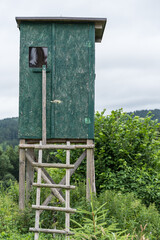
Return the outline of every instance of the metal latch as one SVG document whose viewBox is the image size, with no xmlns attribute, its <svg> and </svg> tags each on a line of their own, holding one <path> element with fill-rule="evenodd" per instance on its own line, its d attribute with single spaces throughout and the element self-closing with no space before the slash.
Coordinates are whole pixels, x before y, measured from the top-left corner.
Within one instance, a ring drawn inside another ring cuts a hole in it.
<svg viewBox="0 0 160 240">
<path fill-rule="evenodd" d="M 60 100 L 54 99 L 56 100 L 52 100 L 51 103 L 58 103 L 59 104 L 63 102 Z"/>
</svg>

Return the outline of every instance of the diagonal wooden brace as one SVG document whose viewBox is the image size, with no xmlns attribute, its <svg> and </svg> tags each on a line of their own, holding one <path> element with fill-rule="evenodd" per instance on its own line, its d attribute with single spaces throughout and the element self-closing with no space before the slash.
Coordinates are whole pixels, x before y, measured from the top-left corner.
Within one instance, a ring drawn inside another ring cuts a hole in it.
<svg viewBox="0 0 160 240">
<path fill-rule="evenodd" d="M 51 190 L 55 197 L 57 197 L 61 203 L 65 203 L 65 200 L 59 192 L 59 189 L 50 188 L 52 189 Z M 53 180 L 52 182 L 45 173 L 46 171 L 45 172 L 43 168 L 42 167 L 42 171 L 41 175 L 42 174 L 41 176 L 46 183 L 51 184 L 53 183 Z M 26 157 L 28 161 L 32 164 L 33 163 L 35 163 L 34 159 L 32 158 L 28 152 L 27 150 L 26 152 Z M 37 171 L 38 171 L 38 168 L 37 167 L 33 168 Z"/>
<path fill-rule="evenodd" d="M 74 164 L 74 169 L 71 169 L 70 171 L 70 175 L 71 177 L 82 162 L 86 156 L 86 149 L 77 160 Z M 42 204 L 43 206 L 47 206 L 50 202 L 52 200 L 53 194 L 50 194 Z M 64 178 L 58 183 L 61 184 L 66 184 L 66 176 L 64 176 Z M 60 190 L 61 189 L 57 189 L 58 193 Z M 41 214 L 43 210 L 41 210 L 40 212 Z"/>
</svg>

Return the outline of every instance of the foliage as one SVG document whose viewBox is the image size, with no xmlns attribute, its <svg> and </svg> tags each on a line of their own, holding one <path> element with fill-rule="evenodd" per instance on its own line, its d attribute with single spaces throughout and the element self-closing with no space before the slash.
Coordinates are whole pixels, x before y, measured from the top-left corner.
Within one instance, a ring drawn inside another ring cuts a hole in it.
<svg viewBox="0 0 160 240">
<path fill-rule="evenodd" d="M 100 207 L 104 204 L 106 204 L 102 210 L 106 211 L 105 222 L 108 226 L 117 223 L 117 229 L 126 230 L 126 234 L 135 235 L 134 240 L 139 240 L 144 235 L 151 240 L 158 240 L 160 235 L 160 215 L 156 208 L 154 204 L 150 204 L 148 208 L 132 193 L 126 193 L 122 194 L 121 192 L 116 193 L 115 191 L 107 190 L 94 199 L 94 209 L 98 209 Z M 82 213 L 86 213 L 87 211 L 92 212 L 91 206 L 89 202 L 86 203 L 85 196 L 85 188 L 82 192 L 83 187 L 81 183 L 80 185 L 75 191 L 77 192 L 72 192 L 73 207 L 79 209 L 79 208 L 84 210 L 77 214 L 72 215 L 72 219 L 82 225 L 83 219 L 87 216 Z M 78 195 L 79 197 L 79 201 L 73 196 Z M 72 228 L 77 227 L 72 222 Z M 142 230 L 143 227 L 143 232 Z"/>
<path fill-rule="evenodd" d="M 123 239 L 125 235 L 129 234 L 128 239 L 132 235 L 136 236 L 132 240 L 148 239 L 151 240 L 158 240 L 160 235 L 160 215 L 154 206 L 155 205 L 150 205 L 148 208 L 144 205 L 132 193 L 124 194 L 111 191 L 106 191 L 93 199 L 91 203 L 85 201 L 85 189 L 84 184 L 80 183 L 76 190 L 72 194 L 72 207 L 82 209 L 77 213 L 72 215 L 72 219 L 80 224 L 85 232 L 89 234 L 93 233 L 94 225 L 92 224 L 94 219 L 97 228 L 96 233 L 99 229 L 99 234 L 111 234 L 113 232 L 118 235 L 119 229 L 124 233 L 117 237 L 117 240 Z M 35 211 L 31 209 L 30 205 L 22 212 L 18 210 L 18 183 L 13 183 L 6 190 L 1 184 L 0 195 L 0 239 L 10 240 L 13 239 L 33 239 L 33 233 L 28 233 L 28 228 L 34 226 L 35 216 Z M 51 228 L 51 224 L 53 221 L 53 214 L 47 211 L 41 216 L 41 227 Z M 64 228 L 64 216 L 61 220 L 62 214 L 58 215 L 54 215 L 57 219 L 57 229 Z M 51 235 L 40 234 L 40 239 L 52 239 Z M 54 239 L 64 239 L 63 236 L 58 236 Z M 72 228 L 78 227 L 73 222 L 72 224 Z M 82 229 L 77 230 L 78 234 Z M 99 239 L 103 239 L 100 235 Z M 101 225 L 103 227 L 98 229 Z M 140 238 L 144 236 L 147 238 Z"/>
<path fill-rule="evenodd" d="M 154 202 L 159 209 L 160 203 L 160 176 L 159 172 L 160 158 L 160 142 L 157 136 L 158 126 L 157 121 L 152 120 L 152 116 L 148 115 L 146 118 L 142 119 L 137 116 L 131 116 L 119 110 L 120 111 L 112 111 L 111 116 L 104 116 L 104 112 L 96 114 L 95 121 L 95 152 L 96 174 L 96 179 L 97 189 L 99 193 L 107 189 L 125 192 L 133 192 L 148 206 L 149 204 Z"/>
<path fill-rule="evenodd" d="M 72 238 L 74 240 L 82 240 L 80 239 L 87 240 L 87 239 L 94 240 L 98 239 L 105 240 L 113 240 L 120 239 L 118 240 L 126 239 L 130 239 L 129 234 L 128 236 L 124 235 L 125 230 L 120 232 L 117 228 L 117 224 L 115 223 L 108 225 L 108 223 L 106 220 L 108 209 L 104 208 L 106 206 L 107 202 L 100 206 L 98 209 L 94 207 L 95 203 L 95 201 L 91 193 L 91 196 L 90 207 L 91 211 L 80 209 L 78 211 L 79 214 L 83 215 L 83 217 L 81 223 L 78 222 L 71 219 L 74 224 L 78 226 L 75 228 L 71 229 L 73 230 L 75 234 Z"/>
<path fill-rule="evenodd" d="M 16 232 L 18 230 L 17 227 L 17 223 L 18 207 L 16 203 L 13 200 L 11 196 L 9 196 L 3 187 L 4 186 L 1 186 L 0 203 L 0 229 L 1 237 L 3 236 L 6 240 L 10 233 L 10 231 Z"/>
<path fill-rule="evenodd" d="M 18 147 L 6 146 L 6 150 L 5 148 L 4 150 L 0 144 L 0 181 L 3 181 L 3 185 L 7 187 L 10 179 L 13 180 L 18 180 L 19 176 L 19 172 L 18 167 L 19 169 L 19 163 L 18 158 L 19 160 L 18 153 Z"/>
<path fill-rule="evenodd" d="M 160 235 L 160 215 L 156 208 L 154 204 L 152 204 L 148 207 L 141 203 L 141 200 L 137 199 L 133 193 L 127 193 L 123 194 L 119 192 L 119 193 L 109 190 L 108 190 L 102 193 L 101 193 L 98 199 L 98 202 L 99 206 L 107 202 L 107 208 L 108 210 L 107 221 L 109 218 L 110 224 L 115 222 L 115 218 L 117 223 L 117 227 L 121 229 L 126 229 L 128 233 L 137 235 L 138 239 L 141 237 L 141 227 L 143 227 L 143 234 L 151 240 L 158 240 Z M 144 226 L 146 226 L 145 228 L 144 230 Z"/>
<path fill-rule="evenodd" d="M 18 144 L 18 118 L 5 118 L 7 119 L 0 120 L 0 144 L 6 142 L 7 145 L 11 145 L 14 146 Z"/>
<path fill-rule="evenodd" d="M 130 115 L 134 114 L 134 116 L 138 116 L 142 118 L 144 118 L 150 113 L 152 113 L 153 116 L 152 119 L 155 120 L 157 119 L 159 123 L 160 121 L 160 109 L 155 109 L 153 110 L 137 110 L 133 112 L 129 112 L 128 114 Z"/>
</svg>

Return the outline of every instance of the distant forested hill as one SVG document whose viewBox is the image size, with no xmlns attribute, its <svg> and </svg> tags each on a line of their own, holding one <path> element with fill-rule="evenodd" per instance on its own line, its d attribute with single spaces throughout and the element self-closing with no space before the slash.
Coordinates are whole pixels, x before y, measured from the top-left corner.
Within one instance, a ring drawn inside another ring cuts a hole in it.
<svg viewBox="0 0 160 240">
<path fill-rule="evenodd" d="M 153 116 L 152 120 L 153 119 L 154 120 L 158 119 L 158 122 L 160 122 L 160 109 L 155 109 L 153 110 L 137 110 L 133 112 L 129 112 L 128 114 L 130 114 L 134 113 L 134 116 L 138 116 L 144 118 L 145 118 L 148 113 L 148 112 L 152 112 L 151 113 Z"/>
<path fill-rule="evenodd" d="M 0 120 L 0 144 L 5 142 L 8 145 L 12 145 L 14 146 L 18 144 L 18 118 L 5 118 L 7 119 Z"/>
</svg>

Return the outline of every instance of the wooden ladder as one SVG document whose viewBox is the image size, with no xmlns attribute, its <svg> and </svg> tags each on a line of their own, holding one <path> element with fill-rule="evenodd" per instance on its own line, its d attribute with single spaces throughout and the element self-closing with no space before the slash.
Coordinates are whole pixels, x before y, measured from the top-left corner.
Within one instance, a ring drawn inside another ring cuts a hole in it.
<svg viewBox="0 0 160 240">
<path fill-rule="evenodd" d="M 74 209 L 70 208 L 70 190 L 75 188 L 75 186 L 71 186 L 70 183 L 70 169 L 71 169 L 75 168 L 73 167 L 75 166 L 70 164 L 70 149 L 66 150 L 66 164 L 52 163 L 42 163 L 42 149 L 39 149 L 38 162 L 39 163 L 34 163 L 34 167 L 38 168 L 37 175 L 37 183 L 32 183 L 34 184 L 32 185 L 37 187 L 36 198 L 36 205 L 32 205 L 32 208 L 36 210 L 35 217 L 35 228 L 30 228 L 30 231 L 35 232 L 35 235 L 34 240 L 38 240 L 39 238 L 39 233 L 41 232 L 46 233 L 50 233 L 55 234 L 53 233 L 61 234 L 65 234 L 67 240 L 69 239 L 69 235 L 73 235 L 73 234 L 70 230 L 70 213 L 75 213 L 77 209 Z M 65 212 L 65 228 L 64 230 L 50 229 L 44 229 L 39 227 L 40 219 L 40 214 L 42 210 L 46 210 L 57 211 Z M 65 189 L 65 207 L 60 207 L 48 206 L 40 205 L 40 199 L 41 189 L 42 187 L 51 188 L 58 188 Z M 65 185 L 55 184 L 45 184 L 41 183 L 41 176 L 42 172 L 41 168 L 45 168 L 43 167 L 52 168 L 65 168 L 66 170 L 66 183 Z M 70 147 L 70 143 L 71 142 L 67 141 L 67 147 Z M 39 146 L 43 146 L 41 141 Z"/>
</svg>

